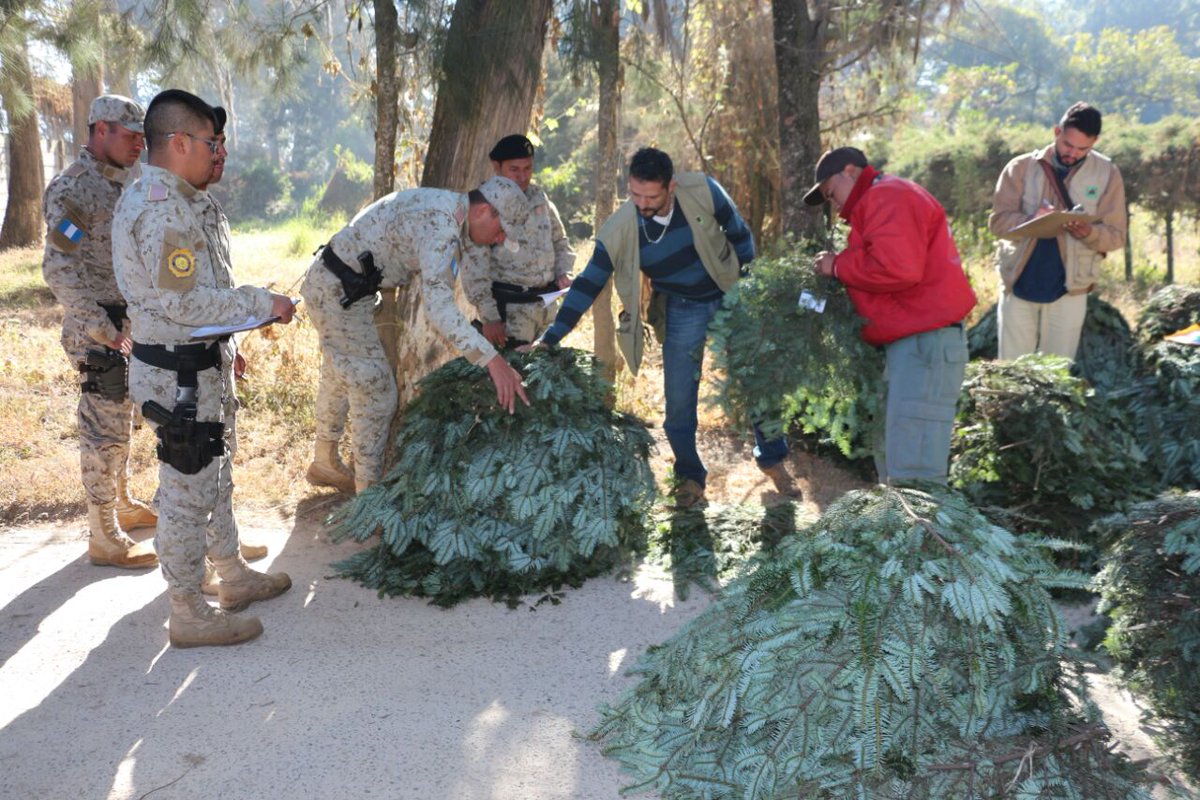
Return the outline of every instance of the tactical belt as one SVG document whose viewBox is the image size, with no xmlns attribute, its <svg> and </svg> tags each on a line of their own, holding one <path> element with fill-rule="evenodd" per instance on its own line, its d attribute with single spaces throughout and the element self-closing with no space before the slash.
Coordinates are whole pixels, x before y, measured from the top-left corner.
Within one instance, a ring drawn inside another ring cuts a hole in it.
<svg viewBox="0 0 1200 800">
<path fill-rule="evenodd" d="M 554 281 L 541 287 L 527 288 L 519 285 L 495 281 L 491 285 L 491 294 L 496 303 L 501 322 L 507 322 L 506 306 L 511 303 L 523 304 L 527 303 L 542 302 L 541 295 L 558 291 L 558 286 Z"/>
<path fill-rule="evenodd" d="M 170 349 L 163 345 L 151 345 L 134 342 L 132 355 L 150 366 L 173 371 L 178 373 L 178 386 L 194 388 L 198 387 L 197 373 L 204 370 L 221 366 L 220 340 L 207 344 L 178 345 Z"/>
<path fill-rule="evenodd" d="M 125 304 L 111 304 L 97 303 L 105 311 L 108 318 L 115 328 L 119 331 L 123 331 L 123 323 L 128 320 L 127 307 Z"/>
<path fill-rule="evenodd" d="M 84 375 L 84 381 L 80 384 L 82 392 L 100 395 L 104 399 L 115 402 L 122 402 L 128 397 L 128 361 L 121 352 L 105 347 L 101 349 L 88 349 L 85 353 L 84 361 L 78 365 L 78 370 Z"/>
</svg>

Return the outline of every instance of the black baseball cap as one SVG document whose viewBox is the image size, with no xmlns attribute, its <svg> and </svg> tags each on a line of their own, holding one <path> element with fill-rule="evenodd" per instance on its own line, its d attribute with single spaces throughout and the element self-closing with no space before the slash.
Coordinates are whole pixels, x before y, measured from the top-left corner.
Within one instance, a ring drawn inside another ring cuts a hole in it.
<svg viewBox="0 0 1200 800">
<path fill-rule="evenodd" d="M 841 172 L 847 166 L 852 165 L 860 167 L 868 166 L 867 158 L 861 150 L 853 147 L 843 147 L 826 151 L 818 160 L 815 170 L 815 183 L 804 197 L 804 202 L 811 206 L 823 205 L 825 199 L 820 190 L 820 185 L 829 178 Z"/>
</svg>

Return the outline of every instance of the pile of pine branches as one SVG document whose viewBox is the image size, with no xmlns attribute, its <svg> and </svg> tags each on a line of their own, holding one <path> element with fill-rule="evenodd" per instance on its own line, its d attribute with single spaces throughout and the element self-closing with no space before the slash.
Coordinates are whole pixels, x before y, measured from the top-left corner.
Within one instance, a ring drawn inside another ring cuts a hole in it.
<svg viewBox="0 0 1200 800">
<path fill-rule="evenodd" d="M 334 517 L 332 538 L 366 540 L 378 532 L 381 540 L 376 546 L 336 565 L 342 574 L 384 594 L 425 596 L 447 607 L 469 597 L 484 596 L 516 604 L 522 596 L 574 586 L 617 565 L 626 549 L 644 547 L 645 514 L 657 491 L 647 458 L 653 441 L 640 421 L 606 407 L 607 386 L 592 355 L 565 348 L 505 356 L 524 373 L 531 404 L 509 415 L 497 410 L 493 386 L 485 370 L 458 358 L 422 379 L 420 392 L 406 410 L 395 444 L 395 465 L 382 481 L 344 505 Z"/>
<path fill-rule="evenodd" d="M 1000 506 L 1075 524 L 1078 534 L 1086 530 L 1087 522 L 1079 511 L 1110 513 L 1152 495 L 1152 483 L 1143 454 L 1119 408 L 1069 373 L 1070 363 L 1064 358 L 1034 354 L 1009 362 L 973 362 L 969 363 L 952 443 L 951 482 L 980 505 Z"/>
<path fill-rule="evenodd" d="M 754 260 L 749 276 L 741 278 L 725 298 L 723 307 L 709 326 L 709 339 L 721 405 L 733 421 L 745 429 L 751 421 L 760 423 L 768 437 L 797 429 L 834 445 L 847 457 L 868 455 L 878 408 L 883 366 L 882 354 L 861 340 L 862 323 L 841 283 L 817 275 L 811 265 L 817 245 L 789 242 L 781 254 Z M 823 311 L 811 307 L 823 303 Z"/>
<path fill-rule="evenodd" d="M 1136 331 L 1140 379 L 1126 391 L 1118 395 L 1157 476 L 1159 488 L 1200 488 L 1200 347 L 1166 341 L 1163 337 L 1200 322 L 1200 287 L 1168 286 L 1152 296 L 1140 315 Z"/>
<path fill-rule="evenodd" d="M 613 707 L 607 707 L 593 737 L 635 777 L 630 790 L 652 790 L 671 800 L 797 798 L 971 798 L 1015 797 L 1146 798 L 1138 771 L 1106 747 L 1107 732 L 1082 702 L 1084 687 L 1067 648 L 1065 630 L 1046 588 L 1086 586 L 1086 577 L 1057 570 L 1045 554 L 1053 541 L 1016 536 L 989 523 L 957 494 L 881 489 L 844 495 L 817 523 L 788 537 L 771 556 L 759 556 L 711 607 L 668 642 L 647 652 L 635 669 L 642 679 Z"/>
<path fill-rule="evenodd" d="M 1200 779 L 1200 492 L 1165 495 L 1132 508 L 1127 514 L 1105 518 L 1096 524 L 1096 532 L 1102 538 L 1115 541 L 1093 586 L 1102 595 L 1098 610 L 1112 619 L 1103 645 L 1121 667 L 1121 675 L 1131 688 L 1149 699 L 1153 711 L 1164 724 L 1160 744 L 1179 756 L 1186 770 Z"/>
<path fill-rule="evenodd" d="M 1118 309 L 1094 294 L 1087 297 L 1087 311 L 1076 358 L 1071 370 L 1073 375 L 1083 378 L 1093 387 L 1104 392 L 1125 388 L 1134 382 L 1136 367 L 1134 339 L 1130 326 Z M 968 346 L 971 359 L 996 359 L 998 355 L 998 305 L 993 305 L 968 332 Z"/>
</svg>

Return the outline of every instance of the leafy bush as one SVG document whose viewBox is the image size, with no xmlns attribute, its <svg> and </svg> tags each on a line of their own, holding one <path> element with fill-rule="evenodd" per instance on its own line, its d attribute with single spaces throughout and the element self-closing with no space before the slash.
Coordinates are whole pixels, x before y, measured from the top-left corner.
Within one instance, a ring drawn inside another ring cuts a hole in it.
<svg viewBox="0 0 1200 800">
<path fill-rule="evenodd" d="M 1069 360 L 1035 353 L 1010 362 L 973 362 L 969 363 L 952 443 L 951 482 L 978 503 L 1023 509 L 1052 516 L 1082 532 L 1079 511 L 1112 512 L 1151 494 L 1150 481 L 1144 458 L 1124 417 L 1114 405 L 1069 373 Z"/>
<path fill-rule="evenodd" d="M 331 537 L 363 541 L 380 531 L 381 543 L 336 565 L 342 574 L 384 594 L 427 596 L 437 605 L 450 606 L 470 596 L 486 596 L 515 604 L 520 596 L 579 583 L 616 565 L 623 548 L 643 546 L 644 514 L 656 490 L 647 460 L 652 439 L 638 420 L 609 410 L 604 403 L 607 386 L 593 357 L 580 351 L 562 349 L 505 356 L 524 372 L 531 404 L 512 415 L 497 412 L 494 388 L 485 370 L 458 358 L 422 379 L 418 396 L 408 405 L 395 445 L 395 466 L 381 481 L 338 510 Z"/>
<path fill-rule="evenodd" d="M 265 159 L 259 159 L 250 164 L 246 169 L 235 172 L 228 180 L 228 200 L 225 211 L 231 218 L 240 220 L 251 219 L 263 220 L 278 217 L 290 212 L 292 186 L 288 175 Z"/>
<path fill-rule="evenodd" d="M 757 420 L 769 437 L 796 428 L 835 444 L 843 454 L 854 457 L 868 453 L 877 414 L 883 367 L 882 354 L 861 340 L 861 322 L 842 284 L 817 275 L 812 267 L 812 255 L 821 248 L 815 243 L 789 241 L 777 254 L 753 261 L 751 273 L 737 282 L 709 327 L 709 346 L 712 353 L 720 401 L 727 414 L 744 427 Z M 802 306 L 798 302 L 803 292 L 826 301 L 823 313 Z"/>
<path fill-rule="evenodd" d="M 1093 584 L 1102 597 L 1098 611 L 1113 618 L 1103 645 L 1121 667 L 1121 677 L 1138 693 L 1150 699 L 1151 708 L 1165 724 L 1160 743 L 1177 754 L 1191 775 L 1200 777 L 1200 492 L 1182 495 L 1165 495 L 1134 507 L 1127 514 L 1108 517 L 1095 524 L 1096 536 L 1115 542 Z"/>
<path fill-rule="evenodd" d="M 1045 555 L 1049 542 L 1017 537 L 987 522 L 955 493 L 881 489 L 846 494 L 813 526 L 787 538 L 772 557 L 760 557 L 712 606 L 668 642 L 647 652 L 635 669 L 642 680 L 614 706 L 602 709 L 602 721 L 592 736 L 635 777 L 628 790 L 654 790 L 670 800 L 797 798 L 952 798 L 956 800 L 1002 797 L 1144 798 L 1135 769 L 1105 748 L 1106 731 L 1071 705 L 1083 695 L 1082 681 L 1070 662 L 1065 630 L 1046 588 L 1085 585 L 1084 578 L 1056 570 Z"/>
<path fill-rule="evenodd" d="M 374 192 L 373 165 L 357 158 L 348 148 L 335 147 L 337 160 L 335 168 L 317 203 L 316 210 L 322 215 L 352 217 L 364 206 L 371 201 Z"/>
</svg>

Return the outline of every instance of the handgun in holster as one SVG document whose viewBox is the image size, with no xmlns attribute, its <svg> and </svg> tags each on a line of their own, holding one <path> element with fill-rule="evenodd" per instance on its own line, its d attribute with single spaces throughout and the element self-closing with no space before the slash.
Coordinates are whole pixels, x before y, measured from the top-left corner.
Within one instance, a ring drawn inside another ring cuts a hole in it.
<svg viewBox="0 0 1200 800">
<path fill-rule="evenodd" d="M 128 397 L 128 360 L 121 352 L 106 347 L 102 350 L 92 349 L 86 350 L 84 362 L 77 368 L 86 377 L 81 386 L 83 392 L 98 394 L 104 399 L 115 402 L 122 402 Z"/>
<path fill-rule="evenodd" d="M 373 254 L 369 251 L 364 251 L 356 257 L 363 271 L 357 272 L 344 263 L 327 244 L 320 253 L 324 266 L 338 278 L 342 285 L 344 296 L 340 301 L 342 307 L 347 308 L 362 298 L 375 295 L 379 288 L 383 278 L 382 272 L 374 263 Z"/>
<path fill-rule="evenodd" d="M 189 397 L 183 392 L 182 387 L 173 410 L 169 411 L 154 400 L 143 402 L 142 413 L 145 418 L 156 424 L 156 431 L 159 441 L 156 450 L 159 460 L 188 475 L 199 473 L 216 457 L 224 455 L 224 425 L 220 422 L 200 422 L 196 420 L 197 407 L 194 392 Z"/>
</svg>

